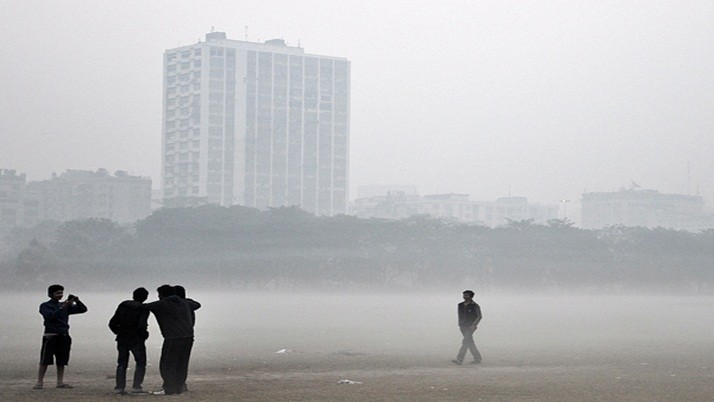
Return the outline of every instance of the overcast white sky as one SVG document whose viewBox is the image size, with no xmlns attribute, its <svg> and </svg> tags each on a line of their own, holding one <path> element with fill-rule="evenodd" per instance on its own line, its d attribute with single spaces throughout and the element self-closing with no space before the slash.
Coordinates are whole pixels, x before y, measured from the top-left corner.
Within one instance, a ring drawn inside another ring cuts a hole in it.
<svg viewBox="0 0 714 402">
<path fill-rule="evenodd" d="M 563 197 L 577 202 L 583 191 L 612 191 L 634 183 L 663 192 L 702 194 L 711 208 L 714 197 L 714 2 L 698 1 L 372 1 L 234 1 L 44 1 L 0 0 L 0 58 L 0 167 L 26 172 L 30 180 L 45 179 L 68 168 L 123 170 L 151 177 L 160 185 L 162 56 L 165 49 L 195 42 L 213 27 L 234 39 L 244 39 L 246 24 L 250 42 L 282 37 L 292 46 L 299 41 L 308 53 L 346 57 L 352 61 L 351 184 L 353 198 L 359 184 L 412 184 L 423 194 L 442 192 L 469 193 L 473 199 L 491 199 L 509 194 L 528 197 L 530 201 L 556 204 Z"/>
</svg>

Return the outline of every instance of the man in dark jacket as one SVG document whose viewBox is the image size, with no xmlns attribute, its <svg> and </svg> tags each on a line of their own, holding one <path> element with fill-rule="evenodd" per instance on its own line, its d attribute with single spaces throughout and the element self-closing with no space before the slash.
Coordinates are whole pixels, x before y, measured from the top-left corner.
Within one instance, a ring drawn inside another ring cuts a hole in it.
<svg viewBox="0 0 714 402">
<path fill-rule="evenodd" d="M 186 382 L 186 378 L 188 371 L 188 366 L 190 358 L 190 353 L 192 348 L 192 344 L 189 348 L 185 361 L 186 366 L 181 369 L 183 374 L 185 374 L 183 381 L 182 388 L 182 392 L 187 392 L 188 388 Z M 176 284 L 173 288 L 176 295 L 182 299 L 187 300 L 193 302 L 193 300 L 186 297 L 186 291 L 184 287 Z M 195 311 L 191 309 L 192 326 L 195 328 Z"/>
<path fill-rule="evenodd" d="M 470 290 L 465 290 L 462 294 L 464 301 L 458 304 L 458 324 L 463 337 L 462 345 L 455 360 L 451 361 L 460 366 L 463 362 L 468 349 L 474 357 L 470 364 L 480 364 L 482 359 L 481 355 L 474 342 L 473 334 L 482 318 L 481 310 L 479 305 L 473 301 L 474 292 Z"/>
<path fill-rule="evenodd" d="M 200 303 L 189 299 L 185 300 L 176 295 L 173 287 L 169 285 L 163 285 L 157 289 L 159 300 L 151 303 L 134 305 L 140 310 L 151 311 L 154 315 L 158 323 L 164 340 L 160 360 L 160 371 L 164 384 L 163 393 L 168 395 L 181 393 L 187 376 L 186 372 L 194 335 L 191 312 L 201 307 Z"/>
<path fill-rule="evenodd" d="M 48 366 L 56 363 L 57 369 L 57 388 L 73 388 L 69 385 L 64 383 L 64 370 L 69 360 L 72 339 L 69 335 L 69 315 L 85 313 L 88 308 L 75 296 L 70 294 L 64 302 L 60 302 L 64 295 L 64 287 L 56 284 L 48 287 L 47 293 L 50 299 L 40 305 L 39 311 L 44 321 L 44 329 L 37 382 L 33 388 L 42 390 L 44 377 Z"/>
<path fill-rule="evenodd" d="M 145 288 L 141 287 L 133 291 L 133 299 L 122 302 L 117 308 L 115 313 L 109 322 L 109 327 L 116 337 L 118 355 L 116 373 L 116 379 L 115 394 L 125 394 L 126 374 L 130 352 L 134 357 L 136 364 L 131 392 L 133 394 L 139 394 L 143 393 L 142 385 L 145 375 L 147 359 L 145 341 L 148 337 L 148 321 L 149 312 L 139 310 L 132 306 L 136 303 L 142 303 L 148 298 L 148 292 Z"/>
</svg>

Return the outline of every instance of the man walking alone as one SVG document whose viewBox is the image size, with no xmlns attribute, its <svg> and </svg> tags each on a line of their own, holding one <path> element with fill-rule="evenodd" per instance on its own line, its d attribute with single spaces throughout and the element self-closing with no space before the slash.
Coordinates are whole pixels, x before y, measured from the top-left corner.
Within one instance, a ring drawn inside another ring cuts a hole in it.
<svg viewBox="0 0 714 402">
<path fill-rule="evenodd" d="M 481 310 L 479 305 L 473 301 L 474 292 L 470 290 L 465 290 L 462 294 L 464 301 L 458 304 L 458 324 L 463 337 L 462 344 L 455 360 L 451 361 L 458 365 L 462 364 L 468 349 L 474 357 L 470 364 L 481 364 L 482 357 L 474 342 L 473 334 L 482 318 Z"/>
</svg>

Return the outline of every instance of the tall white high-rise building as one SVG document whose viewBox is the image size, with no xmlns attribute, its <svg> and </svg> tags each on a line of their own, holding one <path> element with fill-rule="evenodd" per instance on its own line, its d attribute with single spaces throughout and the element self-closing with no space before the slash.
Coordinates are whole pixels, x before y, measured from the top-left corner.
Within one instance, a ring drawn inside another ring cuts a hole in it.
<svg viewBox="0 0 714 402">
<path fill-rule="evenodd" d="M 167 50 L 164 55 L 163 146 L 162 186 L 164 199 L 180 197 L 202 197 L 213 203 L 224 205 L 242 205 L 260 208 L 296 205 L 318 215 L 333 215 L 346 212 L 348 195 L 350 96 L 350 62 L 344 58 L 305 54 L 304 48 L 287 46 L 281 38 L 258 43 L 227 39 L 224 32 L 207 33 L 205 42 Z"/>
</svg>

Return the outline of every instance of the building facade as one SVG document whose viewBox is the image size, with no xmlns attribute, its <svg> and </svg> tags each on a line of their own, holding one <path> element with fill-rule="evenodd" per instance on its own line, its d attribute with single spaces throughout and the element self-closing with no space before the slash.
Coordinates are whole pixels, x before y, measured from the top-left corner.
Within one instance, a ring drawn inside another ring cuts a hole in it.
<svg viewBox="0 0 714 402">
<path fill-rule="evenodd" d="M 48 180 L 26 182 L 26 174 L 18 174 L 13 170 L 2 169 L 0 173 L 0 233 L 7 233 L 14 227 L 30 227 L 48 219 L 61 222 L 77 219 L 100 218 L 108 219 L 121 224 L 130 224 L 151 215 L 151 179 L 143 177 L 130 175 L 123 171 L 117 171 L 113 176 L 103 168 L 96 171 L 69 170 Z"/>
<path fill-rule="evenodd" d="M 333 215 L 346 212 L 348 196 L 350 107 L 350 63 L 347 59 L 306 54 L 303 48 L 288 46 L 280 39 L 257 43 L 227 39 L 225 32 L 207 33 L 205 42 L 167 50 L 164 55 L 163 132 L 162 184 L 163 198 L 196 197 L 222 205 L 242 205 L 259 208 L 297 205 L 317 215 Z"/>
<path fill-rule="evenodd" d="M 529 204 L 525 197 L 509 197 L 499 198 L 494 201 L 480 201 L 470 200 L 468 194 L 437 194 L 420 197 L 400 192 L 391 192 L 383 196 L 358 199 L 352 204 L 351 213 L 361 218 L 403 219 L 416 215 L 427 215 L 438 218 L 455 220 L 460 222 L 480 224 L 485 226 L 496 227 L 505 225 L 510 221 L 533 220 L 534 223 L 544 223 L 551 219 L 557 219 L 558 206 Z"/>
<path fill-rule="evenodd" d="M 151 211 L 151 179 L 144 177 L 128 175 L 125 171 L 117 171 L 113 176 L 103 168 L 96 171 L 69 170 L 59 175 L 55 175 L 49 180 L 28 183 L 27 188 L 28 197 L 37 202 L 37 221 L 44 220 L 67 221 L 76 219 L 99 218 L 109 219 L 121 224 L 133 223 L 150 215 Z"/>
<path fill-rule="evenodd" d="M 650 228 L 661 227 L 670 229 L 687 230 L 703 229 L 707 227 L 710 220 L 704 212 L 704 199 L 700 196 L 673 194 L 662 194 L 655 190 L 642 190 L 633 188 L 612 192 L 594 192 L 582 194 L 581 204 L 582 224 L 583 228 L 594 229 L 617 225 L 646 227 Z"/>
<path fill-rule="evenodd" d="M 16 226 L 22 226 L 24 222 L 24 210 L 23 201 L 25 197 L 26 181 L 26 174 L 18 174 L 15 170 L 5 169 L 0 169 L 0 233 L 5 233 Z"/>
</svg>

